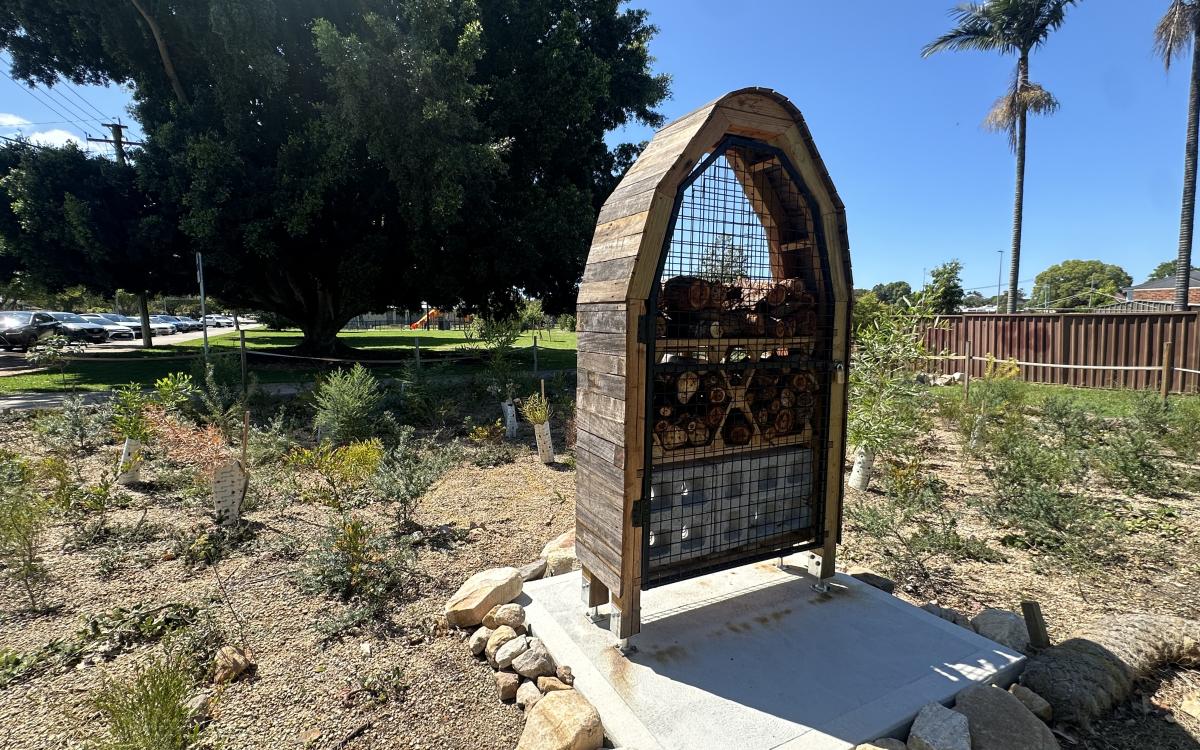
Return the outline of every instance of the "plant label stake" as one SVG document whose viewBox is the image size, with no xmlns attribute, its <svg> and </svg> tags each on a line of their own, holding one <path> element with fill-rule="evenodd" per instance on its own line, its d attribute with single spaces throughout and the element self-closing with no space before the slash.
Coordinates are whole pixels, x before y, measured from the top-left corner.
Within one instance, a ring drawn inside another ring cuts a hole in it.
<svg viewBox="0 0 1200 750">
<path fill-rule="evenodd" d="M 248 479 L 240 461 L 236 459 L 230 459 L 216 468 L 213 473 L 212 482 L 214 513 L 217 523 L 222 526 L 233 526 L 239 522 L 241 509 L 248 485 Z"/>
<path fill-rule="evenodd" d="M 640 630 L 640 590 L 753 562 L 810 551 L 814 577 L 821 583 L 833 576 L 840 529 L 852 283 L 844 208 L 799 111 L 784 97 L 769 89 L 749 88 L 729 94 L 666 125 L 650 142 L 601 209 L 577 302 L 578 325 L 576 546 L 591 607 L 612 597 L 610 624 L 620 644 Z"/>
</svg>

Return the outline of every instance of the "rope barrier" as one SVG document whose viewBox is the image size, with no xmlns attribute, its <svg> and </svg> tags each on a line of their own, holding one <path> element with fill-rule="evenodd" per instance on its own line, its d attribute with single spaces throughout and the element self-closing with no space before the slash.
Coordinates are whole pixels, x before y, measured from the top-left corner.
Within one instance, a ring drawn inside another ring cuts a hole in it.
<svg viewBox="0 0 1200 750">
<path fill-rule="evenodd" d="M 1040 363 L 1009 359 L 1005 360 L 994 358 L 974 356 L 971 361 L 986 362 L 990 361 L 1003 362 L 1016 362 L 1019 366 L 1032 367 L 1043 367 L 1057 369 L 1082 370 L 1146 371 L 1161 372 L 1161 366 L 1130 366 L 1108 365 L 1079 365 Z M 926 359 L 937 360 L 952 360 L 961 361 L 967 359 L 965 355 L 936 355 L 926 357 Z M 1174 368 L 1178 371 L 1200 374 L 1198 371 Z"/>
</svg>

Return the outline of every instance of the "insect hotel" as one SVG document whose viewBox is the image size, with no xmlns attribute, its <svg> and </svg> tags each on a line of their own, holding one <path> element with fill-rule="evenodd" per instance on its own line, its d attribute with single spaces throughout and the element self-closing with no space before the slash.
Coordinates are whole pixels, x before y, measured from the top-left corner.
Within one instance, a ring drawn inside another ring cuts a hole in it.
<svg viewBox="0 0 1200 750">
<path fill-rule="evenodd" d="M 798 109 L 771 89 L 737 90 L 667 125 L 655 135 L 601 210 L 578 297 L 577 487 L 576 550 L 583 567 L 584 601 L 589 608 L 612 602 L 610 626 L 621 640 L 639 632 L 641 590 L 731 567 L 810 550 L 810 569 L 821 581 L 832 576 L 840 530 L 848 341 L 852 287 L 844 209 Z"/>
</svg>

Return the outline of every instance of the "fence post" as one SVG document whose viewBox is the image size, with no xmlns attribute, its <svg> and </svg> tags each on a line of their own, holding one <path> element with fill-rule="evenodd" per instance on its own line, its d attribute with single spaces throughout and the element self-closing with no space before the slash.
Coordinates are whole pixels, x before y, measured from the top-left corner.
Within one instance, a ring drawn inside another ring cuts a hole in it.
<svg viewBox="0 0 1200 750">
<path fill-rule="evenodd" d="M 538 371 L 538 349 L 537 336 L 533 336 L 533 371 L 535 375 Z"/>
<path fill-rule="evenodd" d="M 420 367 L 421 362 L 420 355 L 420 341 L 419 337 L 414 337 L 414 347 L 416 366 Z"/>
<path fill-rule="evenodd" d="M 966 363 L 964 371 L 964 401 L 969 402 L 969 398 L 971 375 L 971 370 L 973 359 L 973 344 L 971 339 L 967 339 L 965 343 L 965 351 Z"/>
<path fill-rule="evenodd" d="M 1174 373 L 1174 348 L 1172 340 L 1167 340 L 1163 342 L 1162 357 L 1162 367 L 1160 387 L 1160 393 L 1163 400 L 1166 401 L 1171 390 Z"/>
<path fill-rule="evenodd" d="M 247 374 L 247 357 L 246 352 L 245 329 L 239 329 L 240 347 L 240 357 L 241 375 L 244 399 L 248 395 Z"/>
</svg>

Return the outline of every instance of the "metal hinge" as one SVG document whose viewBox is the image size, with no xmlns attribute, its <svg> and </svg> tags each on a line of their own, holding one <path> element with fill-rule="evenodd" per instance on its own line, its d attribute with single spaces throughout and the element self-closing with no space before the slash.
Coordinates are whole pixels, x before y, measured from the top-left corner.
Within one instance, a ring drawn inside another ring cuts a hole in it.
<svg viewBox="0 0 1200 750">
<path fill-rule="evenodd" d="M 648 524 L 650 520 L 650 503 L 643 499 L 633 501 L 631 508 L 631 521 L 634 526 L 644 526 Z"/>
</svg>

